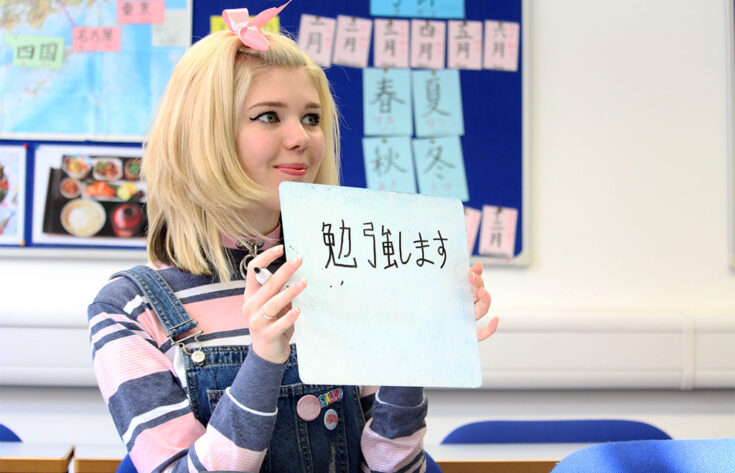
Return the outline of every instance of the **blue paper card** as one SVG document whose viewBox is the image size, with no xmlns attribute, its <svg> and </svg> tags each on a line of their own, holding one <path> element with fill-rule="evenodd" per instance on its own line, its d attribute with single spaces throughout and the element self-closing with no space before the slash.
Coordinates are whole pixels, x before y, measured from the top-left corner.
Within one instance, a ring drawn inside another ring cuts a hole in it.
<svg viewBox="0 0 735 473">
<path fill-rule="evenodd" d="M 367 68 L 363 71 L 363 98 L 364 120 L 364 135 L 369 136 L 411 136 L 413 132 L 411 82 L 410 69 L 391 69 Z"/>
<path fill-rule="evenodd" d="M 370 16 L 418 17 L 416 18 L 438 18 L 461 19 L 465 17 L 465 0 L 370 0 Z"/>
<path fill-rule="evenodd" d="M 412 70 L 412 78 L 416 137 L 445 136 L 457 136 L 464 135 L 464 124 L 459 70 L 454 69 L 445 70 Z"/>
<path fill-rule="evenodd" d="M 294 340 L 298 351 L 300 378 L 307 384 L 425 386 L 438 387 L 479 387 L 482 377 L 471 284 L 468 277 L 469 265 L 463 207 L 457 199 L 344 187 L 290 182 L 283 182 L 279 187 L 285 250 L 288 260 L 300 255 L 304 260 L 290 281 L 306 278 L 308 285 L 292 302 L 302 311 L 295 324 Z"/>
<path fill-rule="evenodd" d="M 363 152 L 367 185 L 369 189 L 394 191 L 395 192 L 416 193 L 416 184 L 412 153 L 411 139 L 407 137 L 384 137 L 380 138 L 363 138 Z"/>
<path fill-rule="evenodd" d="M 458 198 L 464 202 L 469 200 L 469 196 L 460 137 L 451 137 L 420 139 L 413 140 L 413 148 L 418 185 L 420 194 Z"/>
</svg>

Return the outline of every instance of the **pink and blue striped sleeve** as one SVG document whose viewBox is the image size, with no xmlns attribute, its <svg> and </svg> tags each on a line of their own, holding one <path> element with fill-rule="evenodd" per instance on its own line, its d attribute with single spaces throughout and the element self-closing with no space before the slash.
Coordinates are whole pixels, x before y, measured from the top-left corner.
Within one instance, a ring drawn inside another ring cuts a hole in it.
<svg viewBox="0 0 735 473">
<path fill-rule="evenodd" d="M 378 473 L 397 472 L 424 472 L 426 467 L 423 446 L 423 440 L 426 430 L 425 417 L 429 406 L 422 388 L 406 387 L 392 387 L 384 386 L 377 391 L 368 420 L 362 435 L 361 446 L 365 463 L 362 467 L 364 472 Z"/>
<path fill-rule="evenodd" d="M 101 393 L 133 462 L 140 473 L 169 471 L 182 472 L 218 471 L 258 471 L 264 458 L 275 422 L 278 391 L 284 367 L 272 364 L 255 356 L 248 356 L 232 386 L 218 404 L 206 429 L 193 415 L 186 392 L 179 380 L 170 359 L 161 350 L 145 319 L 151 315 L 130 287 L 113 280 L 88 308 L 88 321 L 94 368 Z M 129 295 L 125 304 L 111 304 L 111 300 L 120 300 L 120 293 Z"/>
</svg>

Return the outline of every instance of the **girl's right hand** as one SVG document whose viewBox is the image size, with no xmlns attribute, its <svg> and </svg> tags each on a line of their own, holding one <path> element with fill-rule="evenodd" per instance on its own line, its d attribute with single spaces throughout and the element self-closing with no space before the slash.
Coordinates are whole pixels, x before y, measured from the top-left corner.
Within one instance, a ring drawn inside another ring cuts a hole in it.
<svg viewBox="0 0 735 473">
<path fill-rule="evenodd" d="M 247 267 L 246 284 L 244 294 L 243 314 L 248 319 L 251 338 L 251 348 L 264 360 L 277 364 L 283 364 L 288 360 L 290 353 L 290 340 L 294 331 L 294 324 L 300 313 L 299 307 L 292 307 L 291 303 L 294 297 L 301 293 L 306 286 L 306 280 L 301 279 L 282 291 L 283 287 L 301 265 L 302 259 L 297 256 L 284 264 L 261 286 L 256 280 L 254 268 L 265 268 L 283 254 L 283 245 L 278 245 L 258 255 L 250 261 Z"/>
</svg>

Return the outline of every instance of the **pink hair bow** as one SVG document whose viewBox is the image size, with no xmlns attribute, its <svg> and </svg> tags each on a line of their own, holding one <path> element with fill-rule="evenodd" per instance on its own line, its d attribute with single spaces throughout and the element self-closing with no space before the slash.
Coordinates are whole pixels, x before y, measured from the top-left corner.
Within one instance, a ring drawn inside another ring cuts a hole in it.
<svg viewBox="0 0 735 473">
<path fill-rule="evenodd" d="M 277 15 L 292 1 L 290 0 L 282 6 L 269 8 L 261 12 L 251 20 L 247 8 L 224 10 L 222 14 L 223 19 L 229 31 L 239 37 L 243 44 L 255 50 L 264 51 L 268 49 L 269 44 L 264 34 L 262 33 L 261 28 Z"/>
</svg>

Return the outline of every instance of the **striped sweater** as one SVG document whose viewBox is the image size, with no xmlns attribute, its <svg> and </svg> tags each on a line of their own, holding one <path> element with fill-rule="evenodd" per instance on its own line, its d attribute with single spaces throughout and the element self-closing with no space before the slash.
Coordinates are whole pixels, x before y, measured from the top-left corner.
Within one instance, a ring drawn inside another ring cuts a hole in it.
<svg viewBox="0 0 735 473">
<path fill-rule="evenodd" d="M 263 460 L 274 424 L 278 389 L 285 367 L 264 361 L 251 350 L 231 387 L 219 402 L 207 427 L 195 418 L 189 404 L 182 351 L 169 340 L 163 327 L 134 283 L 126 278 L 116 278 L 104 286 L 88 309 L 88 321 L 94 368 L 101 393 L 132 460 L 139 472 L 258 471 Z M 425 468 L 423 449 L 427 404 L 422 388 L 362 387 L 360 394 L 367 421 L 361 438 L 362 470 L 366 472 L 423 472 Z M 239 275 L 229 283 L 220 283 L 207 276 L 197 276 L 169 267 L 159 267 L 160 274 L 166 279 L 190 315 L 204 332 L 198 339 L 205 346 L 250 345 L 250 338 L 247 321 L 241 312 L 245 282 Z M 237 249 L 232 251 L 234 259 L 242 257 Z"/>
</svg>

